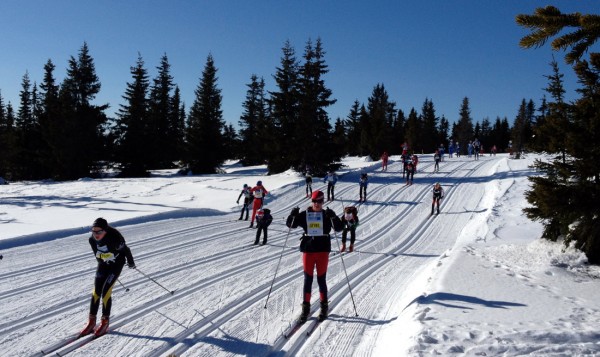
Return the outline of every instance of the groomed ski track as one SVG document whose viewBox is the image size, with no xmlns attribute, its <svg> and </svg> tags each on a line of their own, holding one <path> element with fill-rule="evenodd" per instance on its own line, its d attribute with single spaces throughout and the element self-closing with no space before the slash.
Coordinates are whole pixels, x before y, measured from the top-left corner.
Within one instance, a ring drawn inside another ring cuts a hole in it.
<svg viewBox="0 0 600 357">
<path fill-rule="evenodd" d="M 466 157 L 447 159 L 440 165 L 440 172 L 434 174 L 431 156 L 422 155 L 413 185 L 406 187 L 401 162 L 390 162 L 386 172 L 381 172 L 379 162 L 364 170 L 369 173 L 368 202 L 358 204 L 358 171 L 344 174 L 336 186 L 336 200 L 328 204 L 339 216 L 346 205 L 359 205 L 359 224 L 354 253 L 337 254 L 342 233 L 333 236 L 328 275 L 330 317 L 308 338 L 305 333 L 308 323 L 288 340 L 281 336 L 299 313 L 303 279 L 298 242 L 301 229 L 289 231 L 284 221 L 293 207 L 306 208 L 310 203 L 304 196 L 303 182 L 278 189 L 265 201 L 274 218 L 267 246 L 252 246 L 256 230 L 248 228 L 249 221 L 237 221 L 238 213 L 168 219 L 127 226 L 119 226 L 134 254 L 139 269 L 176 293 L 172 295 L 136 271 L 125 268 L 120 280 L 130 291 L 118 283 L 113 290 L 113 313 L 109 334 L 80 346 L 69 345 L 54 352 L 63 355 L 191 356 L 241 355 L 297 355 L 346 356 L 356 353 L 369 354 L 375 346 L 380 328 L 398 317 L 389 314 L 389 304 L 400 300 L 403 293 L 422 271 L 439 260 L 451 249 L 464 226 L 475 216 L 486 212 L 480 206 L 486 188 L 499 174 L 496 169 L 506 157 L 483 157 L 477 161 Z M 41 355 L 42 349 L 68 338 L 83 326 L 86 319 L 95 266 L 85 234 L 10 249 L 13 256 L 22 256 L 23 260 L 0 272 L 0 300 L 20 308 L 7 312 L 0 324 L 0 347 L 7 355 Z M 434 182 L 440 182 L 446 191 L 439 217 L 431 218 L 431 189 Z M 318 315 L 318 291 L 316 281 L 313 285 L 312 319 Z M 281 262 L 266 309 L 266 298 L 281 255 Z M 314 180 L 313 189 L 324 189 L 320 180 Z M 352 287 L 356 311 L 347 285 Z M 263 181 L 268 186 L 268 176 Z"/>
</svg>

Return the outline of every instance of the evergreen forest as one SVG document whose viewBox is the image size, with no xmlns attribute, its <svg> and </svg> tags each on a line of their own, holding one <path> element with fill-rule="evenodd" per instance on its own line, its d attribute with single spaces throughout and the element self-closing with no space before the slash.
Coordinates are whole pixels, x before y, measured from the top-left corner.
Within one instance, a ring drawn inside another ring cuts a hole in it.
<svg viewBox="0 0 600 357">
<path fill-rule="evenodd" d="M 441 145 L 448 147 L 449 141 L 460 142 L 466 154 L 467 143 L 477 138 L 488 152 L 493 144 L 503 153 L 516 137 L 525 149 L 538 116 L 546 116 L 544 104 L 537 107 L 531 99 L 514 104 L 519 126 L 511 127 L 507 118 L 473 120 L 467 96 L 457 106 L 458 119 L 452 126 L 446 117 L 437 117 L 433 101 L 427 98 L 407 113 L 400 110 L 389 96 L 383 83 L 376 84 L 365 102 L 355 101 L 344 118 L 330 118 L 326 109 L 337 101 L 324 79 L 329 71 L 322 41 L 308 39 L 300 56 L 289 41 L 283 44 L 280 64 L 274 71 L 275 88 L 267 89 L 263 78 L 251 73 L 248 80 L 245 100 L 240 104 L 243 110 L 236 127 L 223 118 L 217 66 L 212 55 L 208 55 L 190 106 L 186 109 L 180 90 L 171 74 L 171 68 L 166 54 L 159 58 L 156 78 L 150 78 L 146 63 L 140 54 L 130 68 L 130 77 L 122 95 L 123 101 L 112 118 L 106 114 L 109 104 L 96 104 L 95 99 L 102 87 L 89 46 L 84 42 L 76 56 L 70 56 L 64 81 L 57 83 L 56 66 L 50 58 L 43 67 L 43 77 L 39 84 L 31 79 L 27 70 L 22 77 L 19 103 L 6 103 L 0 92 L 0 175 L 10 181 L 49 179 L 56 180 L 71 180 L 83 177 L 102 177 L 108 172 L 117 172 L 120 177 L 147 177 L 151 170 L 180 168 L 182 173 L 204 174 L 217 172 L 226 159 L 237 159 L 246 165 L 266 164 L 270 173 L 278 173 L 291 168 L 303 173 L 308 166 L 316 176 L 339 166 L 340 158 L 346 155 L 368 156 L 377 161 L 385 150 L 391 155 L 400 154 L 405 142 L 413 153 L 432 153 Z"/>
<path fill-rule="evenodd" d="M 62 83 L 56 80 L 56 66 L 50 58 L 43 66 L 43 79 L 33 82 L 26 69 L 22 77 L 18 103 L 5 102 L 0 92 L 0 176 L 9 181 L 50 179 L 63 181 L 89 177 L 103 177 L 110 171 L 122 177 L 148 177 L 151 170 L 177 168 L 183 174 L 216 173 L 227 159 L 238 159 L 245 165 L 265 164 L 271 174 L 293 169 L 303 173 L 308 167 L 314 176 L 339 167 L 344 155 L 368 156 L 377 161 L 385 150 L 391 155 L 399 155 L 405 142 L 413 153 L 432 153 L 442 145 L 459 141 L 462 152 L 466 154 L 467 143 L 477 138 L 487 153 L 493 145 L 499 153 L 513 150 L 515 159 L 528 150 L 553 154 L 553 161 L 535 163 L 541 176 L 531 177 L 532 189 L 526 194 L 531 207 L 524 209 L 529 218 L 545 222 L 544 238 L 574 243 L 587 254 L 592 263 L 600 263 L 600 214 L 599 210 L 600 152 L 600 53 L 588 52 L 600 35 L 599 15 L 564 14 L 554 7 L 537 8 L 533 15 L 517 15 L 516 23 L 532 31 L 519 42 L 523 48 L 541 47 L 549 40 L 553 49 L 567 51 L 565 58 L 579 79 L 578 100 L 565 102 L 562 75 L 554 58 L 549 64 L 546 93 L 536 104 L 531 98 L 515 104 L 515 118 L 472 118 L 468 96 L 457 104 L 457 118 L 437 117 L 433 100 L 426 98 L 405 114 L 390 97 L 383 83 L 374 84 L 370 97 L 353 102 L 345 118 L 330 118 L 326 109 L 337 101 L 326 81 L 329 68 L 322 39 L 308 40 L 299 53 L 288 40 L 283 44 L 279 65 L 274 71 L 275 88 L 265 88 L 265 79 L 250 73 L 237 129 L 223 118 L 217 63 L 209 53 L 199 77 L 193 102 L 187 109 L 165 53 L 159 60 L 156 77 L 150 79 L 146 63 L 140 54 L 130 68 L 130 75 L 116 114 L 112 118 L 106 114 L 109 104 L 96 104 L 95 99 L 102 87 L 89 45 L 84 42 L 76 55 L 69 58 Z M 574 31 L 558 36 L 560 32 L 570 28 Z"/>
</svg>

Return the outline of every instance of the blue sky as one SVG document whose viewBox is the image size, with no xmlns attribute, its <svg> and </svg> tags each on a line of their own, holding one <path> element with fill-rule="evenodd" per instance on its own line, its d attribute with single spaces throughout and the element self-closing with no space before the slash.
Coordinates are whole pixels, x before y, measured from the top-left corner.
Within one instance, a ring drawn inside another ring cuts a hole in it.
<svg viewBox="0 0 600 357">
<path fill-rule="evenodd" d="M 515 15 L 523 13 L 532 14 L 536 8 L 552 4 L 564 12 L 598 13 L 598 1 L 567 1 L 508 0 L 502 1 L 461 0 L 445 1 L 315 1 L 261 1 L 147 0 L 130 1 L 2 0 L 0 4 L 0 92 L 6 104 L 9 100 L 16 111 L 23 74 L 28 71 L 31 80 L 40 83 L 43 77 L 43 66 L 49 58 L 56 65 L 55 76 L 60 82 L 64 77 L 69 57 L 77 55 L 85 40 L 88 44 L 102 87 L 95 104 L 110 103 L 109 116 L 118 109 L 127 82 L 131 81 L 130 67 L 135 65 L 139 51 L 153 79 L 162 54 L 168 55 L 174 82 L 180 87 L 187 110 L 191 105 L 208 55 L 212 53 L 218 72 L 218 87 L 222 90 L 224 119 L 237 127 L 251 74 L 265 78 L 267 90 L 276 90 L 273 75 L 280 64 L 284 42 L 289 39 L 300 60 L 307 40 L 321 38 L 330 72 L 324 77 L 337 103 L 327 109 L 331 118 L 346 117 L 355 99 L 364 104 L 378 83 L 383 83 L 392 101 L 407 114 L 413 106 L 418 112 L 426 98 L 432 99 L 438 117 L 444 116 L 452 122 L 457 120 L 462 98 L 469 97 L 473 119 L 507 117 L 512 123 L 522 99 L 532 99 L 539 105 L 551 70 L 552 52 L 548 45 L 538 49 L 522 50 L 517 43 L 528 32 L 515 23 Z M 558 52 L 554 54 L 565 76 L 569 99 L 576 98 L 576 84 L 571 68 L 564 63 L 564 53 Z"/>
</svg>

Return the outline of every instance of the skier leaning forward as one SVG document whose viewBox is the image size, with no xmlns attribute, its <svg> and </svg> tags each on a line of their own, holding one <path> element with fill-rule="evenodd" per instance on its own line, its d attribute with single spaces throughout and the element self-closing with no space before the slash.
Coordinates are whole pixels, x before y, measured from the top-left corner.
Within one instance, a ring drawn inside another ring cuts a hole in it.
<svg viewBox="0 0 600 357">
<path fill-rule="evenodd" d="M 311 196 L 312 202 L 312 206 L 301 212 L 298 207 L 294 208 L 287 219 L 286 224 L 289 228 L 296 228 L 299 226 L 303 228 L 304 232 L 301 238 L 300 249 L 302 256 L 304 275 L 304 281 L 302 311 L 299 320 L 303 322 L 307 320 L 310 312 L 310 304 L 314 270 L 316 266 L 317 275 L 317 279 L 320 295 L 320 305 L 321 309 L 319 317 L 320 320 L 326 319 L 328 314 L 328 291 L 326 281 L 326 276 L 331 248 L 331 241 L 330 234 L 332 227 L 337 233 L 343 229 L 341 220 L 331 208 L 323 209 L 324 193 L 316 189 Z"/>
<path fill-rule="evenodd" d="M 121 272 L 126 261 L 129 268 L 135 269 L 135 263 L 131 252 L 120 232 L 116 229 L 108 225 L 108 222 L 103 218 L 97 218 L 92 225 L 91 234 L 89 238 L 89 243 L 98 262 L 90 306 L 90 311 L 88 324 L 80 333 L 81 336 L 89 334 L 93 332 L 96 336 L 100 336 L 108 332 L 109 320 L 112 304 L 112 290 Z M 102 301 L 102 311 L 101 324 L 96 328 L 96 316 L 99 308 L 100 300 Z"/>
</svg>

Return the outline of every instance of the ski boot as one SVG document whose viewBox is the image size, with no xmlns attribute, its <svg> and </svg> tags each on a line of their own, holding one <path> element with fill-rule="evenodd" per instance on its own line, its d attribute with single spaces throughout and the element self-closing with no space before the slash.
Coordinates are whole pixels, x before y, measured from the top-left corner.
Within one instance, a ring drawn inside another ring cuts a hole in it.
<svg viewBox="0 0 600 357">
<path fill-rule="evenodd" d="M 89 334 L 93 332 L 96 325 L 96 315 L 91 315 L 90 313 L 87 325 L 84 328 L 80 333 L 79 336 L 84 336 Z"/>
<path fill-rule="evenodd" d="M 345 252 L 346 248 L 345 242 L 344 244 L 343 242 L 340 250 L 340 252 Z"/>
<path fill-rule="evenodd" d="M 94 333 L 96 337 L 102 336 L 108 332 L 109 324 L 109 317 L 107 316 L 102 316 L 101 319 L 100 325 L 95 329 Z"/>
<path fill-rule="evenodd" d="M 251 221 L 249 228 L 253 228 L 254 227 L 254 223 L 252 222 Z"/>
<path fill-rule="evenodd" d="M 318 319 L 319 317 L 319 321 L 323 321 L 323 320 L 327 319 L 328 315 L 328 302 L 326 301 L 321 301 L 321 309 Z"/>
<path fill-rule="evenodd" d="M 265 238 L 262 243 L 262 245 L 267 245 L 267 241 Z"/>
<path fill-rule="evenodd" d="M 350 244 L 348 251 L 351 252 L 353 252 L 353 244 Z"/>
<path fill-rule="evenodd" d="M 310 312 L 310 303 L 308 302 L 303 302 L 302 305 L 302 310 L 301 314 L 298 319 L 298 321 L 303 323 L 307 321 L 308 320 L 308 316 Z"/>
<path fill-rule="evenodd" d="M 259 241 L 258 239 L 254 241 L 254 245 L 258 245 Z"/>
</svg>

